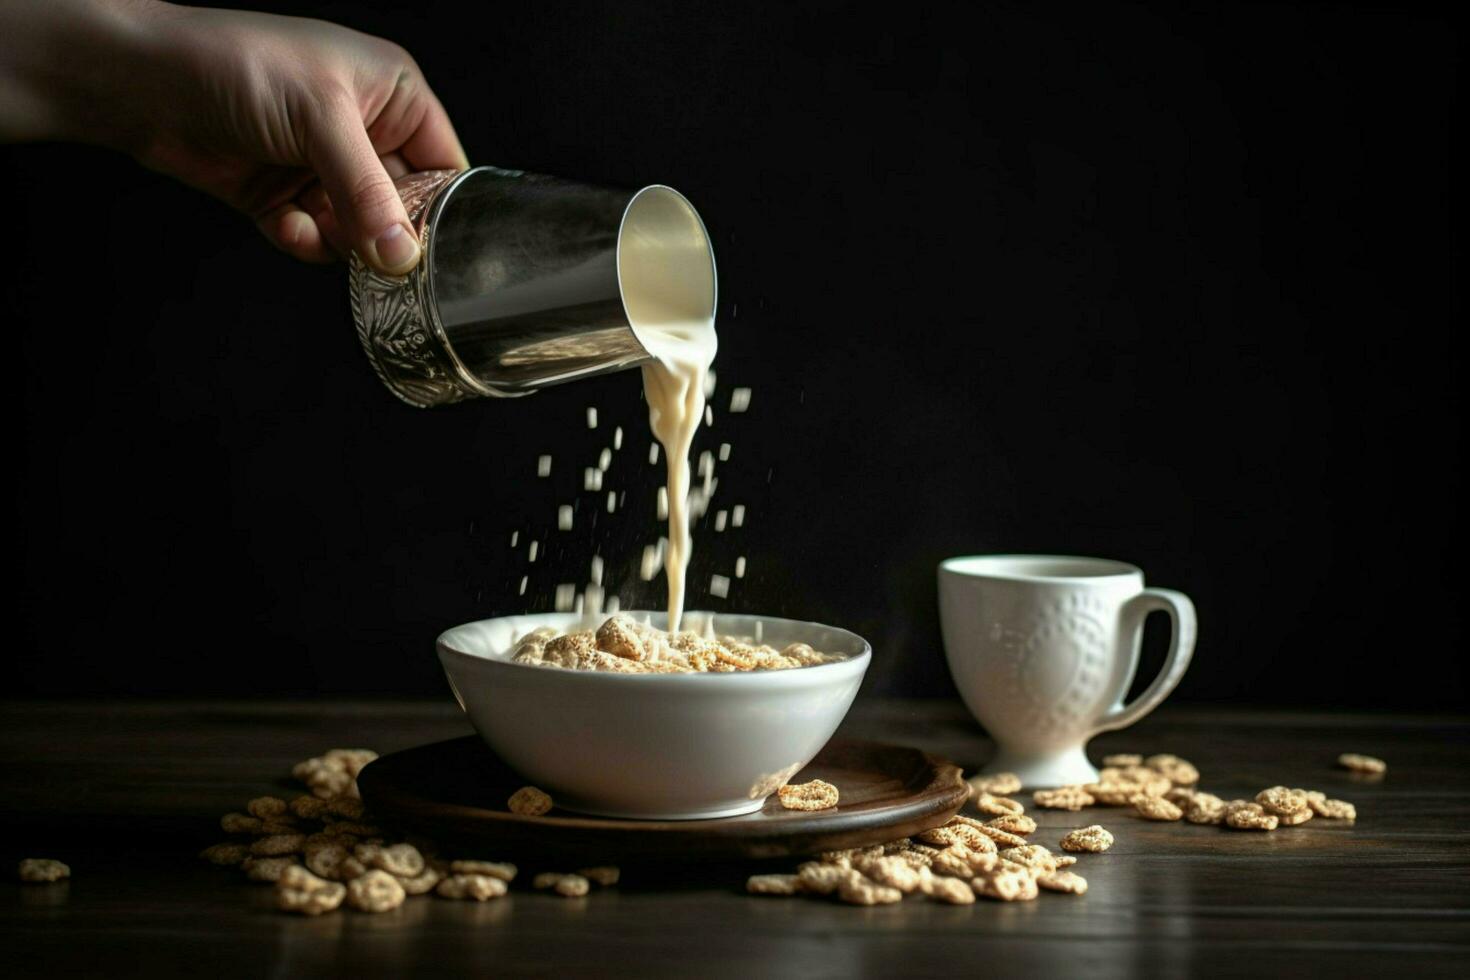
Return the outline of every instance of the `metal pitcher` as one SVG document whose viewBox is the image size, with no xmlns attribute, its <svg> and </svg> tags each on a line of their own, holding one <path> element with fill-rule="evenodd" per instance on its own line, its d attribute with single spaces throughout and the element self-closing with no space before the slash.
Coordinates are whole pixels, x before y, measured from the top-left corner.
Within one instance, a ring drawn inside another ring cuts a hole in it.
<svg viewBox="0 0 1470 980">
<path fill-rule="evenodd" d="M 375 273 L 353 254 L 350 269 L 351 306 L 360 341 L 381 381 L 402 400 L 420 408 L 478 397 L 518 397 L 548 385 L 636 366 L 652 357 L 637 335 L 649 305 L 629 297 L 657 295 L 657 316 L 713 320 L 717 291 L 713 250 L 703 222 L 689 201 L 668 186 L 654 185 L 635 191 L 604 189 L 553 177 L 479 166 L 467 171 L 429 171 L 407 175 L 395 182 L 424 249 L 419 265 L 405 277 Z M 636 249 L 640 261 L 623 262 Z"/>
</svg>

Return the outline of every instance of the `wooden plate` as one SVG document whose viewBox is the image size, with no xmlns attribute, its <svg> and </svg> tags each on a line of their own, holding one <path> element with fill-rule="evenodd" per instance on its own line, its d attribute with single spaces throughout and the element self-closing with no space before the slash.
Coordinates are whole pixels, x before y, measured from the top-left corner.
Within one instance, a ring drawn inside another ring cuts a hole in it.
<svg viewBox="0 0 1470 980">
<path fill-rule="evenodd" d="M 560 867 L 580 860 L 605 863 L 629 858 L 647 862 L 740 860 L 786 857 L 888 841 L 943 824 L 961 807 L 969 792 L 957 765 L 912 748 L 865 741 L 833 740 L 791 782 L 822 779 L 839 787 L 840 806 L 821 812 L 784 810 L 773 795 L 759 812 L 734 817 L 684 821 L 634 820 L 586 816 L 555 810 L 542 817 L 516 816 L 505 809 L 506 799 L 524 783 L 475 735 L 387 755 L 367 765 L 358 778 L 360 792 L 371 811 L 385 822 L 490 859 L 519 860 L 543 856 L 556 859 Z"/>
</svg>

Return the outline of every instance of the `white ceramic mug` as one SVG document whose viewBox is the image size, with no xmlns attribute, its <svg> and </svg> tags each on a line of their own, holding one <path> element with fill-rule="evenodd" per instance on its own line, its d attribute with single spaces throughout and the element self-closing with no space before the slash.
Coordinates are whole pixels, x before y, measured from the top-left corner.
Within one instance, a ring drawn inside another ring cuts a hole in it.
<svg viewBox="0 0 1470 980">
<path fill-rule="evenodd" d="M 1141 569 L 1119 561 L 1067 556 L 990 555 L 953 558 L 940 563 L 938 576 L 940 615 L 947 661 L 963 700 L 996 742 L 999 750 L 986 771 L 1015 771 L 1028 788 L 1091 782 L 1099 775 L 1084 753 L 1087 740 L 1101 732 L 1122 728 L 1144 717 L 1175 688 L 1190 662 L 1196 638 L 1196 614 L 1190 598 L 1176 591 L 1145 587 Z M 1168 612 L 1173 622 L 1171 644 L 1161 673 L 1132 704 L 1123 703 L 1138 667 L 1144 618 L 1153 611 Z"/>
</svg>

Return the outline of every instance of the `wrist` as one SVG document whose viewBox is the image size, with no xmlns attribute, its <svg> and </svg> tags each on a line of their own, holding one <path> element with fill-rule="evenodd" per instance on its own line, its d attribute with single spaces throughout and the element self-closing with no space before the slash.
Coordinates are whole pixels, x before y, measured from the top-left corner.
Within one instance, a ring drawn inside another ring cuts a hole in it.
<svg viewBox="0 0 1470 980">
<path fill-rule="evenodd" d="M 21 15 L 0 17 L 5 37 L 0 40 L 0 71 L 4 92 L 0 97 L 0 136 L 9 141 L 74 141 L 126 149 L 137 141 L 146 122 L 138 110 L 137 93 L 149 83 L 150 51 L 154 21 L 170 7 L 155 0 L 50 0 L 29 5 Z"/>
</svg>

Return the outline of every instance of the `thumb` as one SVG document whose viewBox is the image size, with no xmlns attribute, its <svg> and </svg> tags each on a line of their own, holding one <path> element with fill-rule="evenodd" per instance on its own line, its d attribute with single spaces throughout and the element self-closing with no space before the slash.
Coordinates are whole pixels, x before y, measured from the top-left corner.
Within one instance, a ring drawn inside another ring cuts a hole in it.
<svg viewBox="0 0 1470 980">
<path fill-rule="evenodd" d="M 360 116 L 350 99 L 335 100 L 315 121 L 307 143 L 308 157 L 332 205 L 333 213 L 348 242 L 366 264 L 382 273 L 401 275 L 411 271 L 420 258 L 420 247 L 399 195 L 371 143 Z"/>
</svg>

